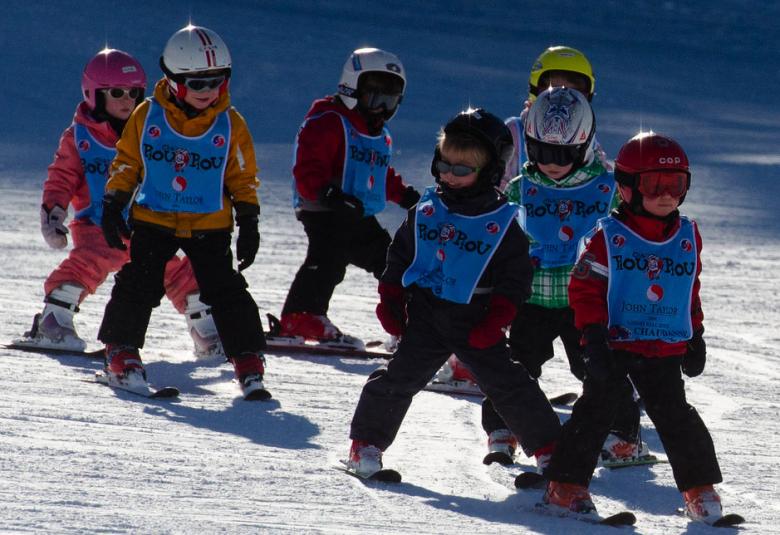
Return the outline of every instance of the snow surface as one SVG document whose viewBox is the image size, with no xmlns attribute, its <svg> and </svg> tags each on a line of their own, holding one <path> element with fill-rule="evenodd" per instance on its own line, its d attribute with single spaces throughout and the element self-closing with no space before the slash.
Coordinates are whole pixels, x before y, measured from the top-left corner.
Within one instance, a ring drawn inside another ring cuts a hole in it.
<svg viewBox="0 0 780 535">
<path fill-rule="evenodd" d="M 564 43 L 585 50 L 596 68 L 599 139 L 611 155 L 641 126 L 670 134 L 687 148 L 695 176 L 684 210 L 699 220 L 705 241 L 703 291 L 709 353 L 705 374 L 687 382 L 689 396 L 713 434 L 725 480 L 719 487 L 726 509 L 746 515 L 750 533 L 780 532 L 778 429 L 780 361 L 777 200 L 780 196 L 778 133 L 778 4 L 739 0 L 666 2 L 640 0 L 522 4 L 518 2 L 290 0 L 247 1 L 3 2 L 0 108 L 5 129 L 0 135 L 0 340 L 7 342 L 24 332 L 41 306 L 43 280 L 66 253 L 48 249 L 37 230 L 40 186 L 62 130 L 69 124 L 79 93 L 80 72 L 86 60 L 106 43 L 139 56 L 153 80 L 158 76 L 157 59 L 168 36 L 191 19 L 222 34 L 234 57 L 233 102 L 247 119 L 256 141 L 262 182 L 261 254 L 246 274 L 262 313 L 278 313 L 305 250 L 305 238 L 290 209 L 289 170 L 294 134 L 312 99 L 333 91 L 344 59 L 352 49 L 370 44 L 397 52 L 409 71 L 408 93 L 391 127 L 396 143 L 395 166 L 418 188 L 427 184 L 431 150 L 437 128 L 467 104 L 481 105 L 504 117 L 520 113 L 530 63 L 546 45 Z M 540 493 L 514 491 L 513 475 L 533 464 L 523 457 L 514 469 L 482 466 L 485 445 L 477 401 L 426 392 L 418 395 L 385 461 L 405 474 L 402 485 L 364 484 L 331 468 L 347 452 L 349 422 L 365 377 L 381 362 L 331 358 L 270 356 L 267 383 L 275 398 L 267 404 L 241 401 L 229 364 L 194 361 L 183 320 L 166 301 L 153 315 L 144 355 L 151 380 L 181 387 L 181 401 L 147 401 L 89 382 L 100 363 L 72 357 L 49 357 L 0 349 L 0 531 L 50 533 L 595 533 L 611 529 L 529 513 Z M 612 472 L 598 470 L 591 490 L 602 513 L 631 508 L 638 515 L 637 534 L 708 533 L 712 528 L 691 524 L 673 513 L 681 502 L 667 464 Z M 376 283 L 365 273 L 351 268 L 332 301 L 331 317 L 343 330 L 371 339 L 383 337 L 373 313 Z M 92 347 L 112 283 L 110 279 L 77 315 L 78 329 Z M 552 395 L 579 388 L 559 355 L 544 369 L 543 388 Z M 642 431 L 652 450 L 662 455 L 662 444 L 645 416 Z M 393 206 L 381 218 L 392 232 L 403 212 Z"/>
</svg>

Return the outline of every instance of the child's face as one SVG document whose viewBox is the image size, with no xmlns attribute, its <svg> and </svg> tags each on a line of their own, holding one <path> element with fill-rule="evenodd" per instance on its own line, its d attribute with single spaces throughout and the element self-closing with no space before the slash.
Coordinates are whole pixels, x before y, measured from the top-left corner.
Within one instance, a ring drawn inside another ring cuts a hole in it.
<svg viewBox="0 0 780 535">
<path fill-rule="evenodd" d="M 188 89 L 183 99 L 184 101 L 195 109 L 200 111 L 204 110 L 213 104 L 219 98 L 219 87 L 208 89 L 204 91 L 196 91 Z"/>
<path fill-rule="evenodd" d="M 643 195 L 643 208 L 650 214 L 660 217 L 664 217 L 668 215 L 678 208 L 680 202 L 680 198 L 671 196 L 669 193 L 665 192 L 662 195 L 654 197 Z"/>
<path fill-rule="evenodd" d="M 441 155 L 440 161 L 451 166 L 459 165 L 469 167 L 473 169 L 473 171 L 464 176 L 457 176 L 450 170 L 443 172 L 439 171 L 440 181 L 452 189 L 459 189 L 469 187 L 475 184 L 478 178 L 479 164 L 475 154 L 464 152 L 458 152 L 450 150 L 443 146 L 440 151 Z"/>
<path fill-rule="evenodd" d="M 106 113 L 115 118 L 122 120 L 127 120 L 136 106 L 136 98 L 129 95 L 133 92 L 133 88 L 112 88 L 103 90 L 105 97 L 105 109 Z M 111 93 L 119 93 L 117 89 L 122 90 L 122 96 L 115 98 Z"/>
<path fill-rule="evenodd" d="M 563 178 L 569 174 L 573 168 L 573 163 L 562 166 L 552 163 L 547 164 L 543 164 L 539 163 L 537 166 L 540 172 L 552 180 L 557 181 Z"/>
</svg>

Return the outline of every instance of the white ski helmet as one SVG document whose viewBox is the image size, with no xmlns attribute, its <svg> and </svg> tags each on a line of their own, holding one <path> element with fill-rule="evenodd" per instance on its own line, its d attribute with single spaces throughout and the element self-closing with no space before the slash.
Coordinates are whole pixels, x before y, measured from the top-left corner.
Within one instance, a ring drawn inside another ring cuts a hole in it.
<svg viewBox="0 0 780 535">
<path fill-rule="evenodd" d="M 167 42 L 160 60 L 160 65 L 173 91 L 181 97 L 186 90 L 182 83 L 185 78 L 192 77 L 202 77 L 224 75 L 226 79 L 230 76 L 232 64 L 231 55 L 225 43 L 217 33 L 207 28 L 190 24 L 173 34 Z M 219 89 L 224 90 L 227 84 Z"/>
<path fill-rule="evenodd" d="M 595 131 L 595 117 L 587 98 L 577 90 L 564 87 L 552 87 L 539 94 L 529 110 L 525 122 L 526 153 L 530 162 L 537 164 L 545 164 L 554 163 L 562 166 L 571 163 L 577 168 L 591 159 L 593 152 L 592 147 Z"/>
<path fill-rule="evenodd" d="M 405 70 L 400 60 L 395 54 L 377 48 L 362 48 L 354 51 L 347 60 L 344 65 L 338 87 L 338 94 L 348 109 L 354 109 L 358 102 L 358 90 L 359 80 L 362 75 L 371 72 L 387 73 L 399 77 L 402 83 L 401 96 L 404 92 L 406 87 L 406 79 Z M 397 105 L 394 110 L 388 110 L 392 117 L 397 109 Z"/>
</svg>

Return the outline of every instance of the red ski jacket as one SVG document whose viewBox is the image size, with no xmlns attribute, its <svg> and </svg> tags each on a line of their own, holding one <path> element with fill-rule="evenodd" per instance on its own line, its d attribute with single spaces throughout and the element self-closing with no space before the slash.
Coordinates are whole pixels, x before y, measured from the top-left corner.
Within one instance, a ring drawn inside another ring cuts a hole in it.
<svg viewBox="0 0 780 535">
<path fill-rule="evenodd" d="M 575 315 L 575 324 L 579 330 L 590 324 L 608 325 L 607 291 L 608 287 L 608 261 L 607 250 L 603 231 L 598 231 L 590 242 L 574 267 L 569 285 L 569 301 Z M 625 202 L 612 215 L 643 238 L 653 241 L 665 241 L 679 229 L 680 224 L 679 215 L 669 220 L 663 220 L 634 213 Z M 644 340 L 640 341 L 622 342 L 611 341 L 610 346 L 614 349 L 625 350 L 651 357 L 665 357 L 685 354 L 687 342 L 670 343 L 659 340 Z M 691 316 L 694 333 L 702 328 L 703 315 L 699 294 L 700 289 L 701 255 L 702 240 L 697 226 L 694 221 L 694 228 L 697 250 L 697 264 L 691 302 Z"/>
</svg>

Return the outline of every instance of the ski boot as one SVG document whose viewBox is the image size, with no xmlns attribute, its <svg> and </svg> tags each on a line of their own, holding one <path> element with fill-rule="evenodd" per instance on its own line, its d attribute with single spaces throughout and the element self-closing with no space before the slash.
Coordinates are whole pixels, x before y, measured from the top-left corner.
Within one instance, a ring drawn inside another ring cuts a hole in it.
<svg viewBox="0 0 780 535">
<path fill-rule="evenodd" d="M 76 332 L 73 320 L 75 313 L 79 311 L 79 300 L 84 289 L 79 286 L 67 283 L 55 289 L 44 298 L 45 305 L 43 311 L 35 315 L 31 330 L 24 333 L 23 337 L 14 340 L 13 344 L 21 346 L 79 352 L 86 351 L 86 343 Z"/>
<path fill-rule="evenodd" d="M 704 485 L 687 490 L 682 492 L 683 499 L 685 504 L 685 513 L 689 518 L 711 524 L 722 516 L 722 510 L 721 501 L 719 495 L 712 485 Z"/>
<path fill-rule="evenodd" d="M 203 303 L 199 298 L 199 294 L 191 294 L 186 296 L 187 304 L 184 312 L 189 332 L 193 340 L 194 346 L 193 353 L 197 359 L 210 359 L 220 357 L 225 359 L 225 353 L 215 325 L 211 311 L 211 307 Z"/>
<path fill-rule="evenodd" d="M 453 354 L 448 359 L 442 367 L 437 373 L 426 388 L 428 390 L 455 394 L 470 395 L 483 395 L 474 377 L 469 369 Z"/>
<path fill-rule="evenodd" d="M 353 440 L 350 450 L 348 459 L 346 463 L 347 469 L 362 477 L 368 478 L 378 472 L 382 469 L 382 451 L 378 448 L 364 441 L 357 440 Z"/>
<path fill-rule="evenodd" d="M 483 460 L 483 464 L 489 465 L 496 462 L 504 466 L 508 466 L 514 464 L 514 456 L 517 448 L 518 442 L 509 429 L 499 429 L 491 432 L 488 437 L 488 453 Z"/>
<path fill-rule="evenodd" d="M 610 433 L 604 443 L 600 455 L 602 466 L 613 468 L 623 466 L 629 466 L 633 464 L 642 464 L 649 461 L 657 461 L 656 457 L 649 454 L 649 450 L 646 443 L 641 440 L 641 435 L 638 435 L 634 441 L 630 440 L 626 440 L 614 433 Z"/>
<path fill-rule="evenodd" d="M 365 345 L 361 339 L 342 333 L 330 320 L 326 315 L 318 315 L 306 312 L 292 312 L 294 313 L 283 314 L 280 320 L 280 329 L 278 336 L 282 338 L 298 339 L 302 343 L 308 340 L 317 342 L 321 345 L 356 350 L 365 350 Z"/>
<path fill-rule="evenodd" d="M 234 365 L 235 375 L 245 400 L 251 401 L 258 400 L 267 400 L 271 398 L 271 393 L 265 389 L 263 382 L 264 371 L 265 367 L 265 359 L 262 354 L 253 352 L 245 352 L 237 357 L 228 359 Z"/>
<path fill-rule="evenodd" d="M 574 513 L 578 515 L 596 515 L 596 508 L 592 501 L 587 487 L 578 484 L 549 481 L 541 502 L 552 511 L 559 511 L 562 513 Z"/>
<path fill-rule="evenodd" d="M 146 374 L 138 348 L 129 345 L 113 344 L 107 344 L 105 350 L 105 374 L 109 384 L 116 384 L 132 388 L 145 389 L 148 387 L 146 379 Z"/>
</svg>

